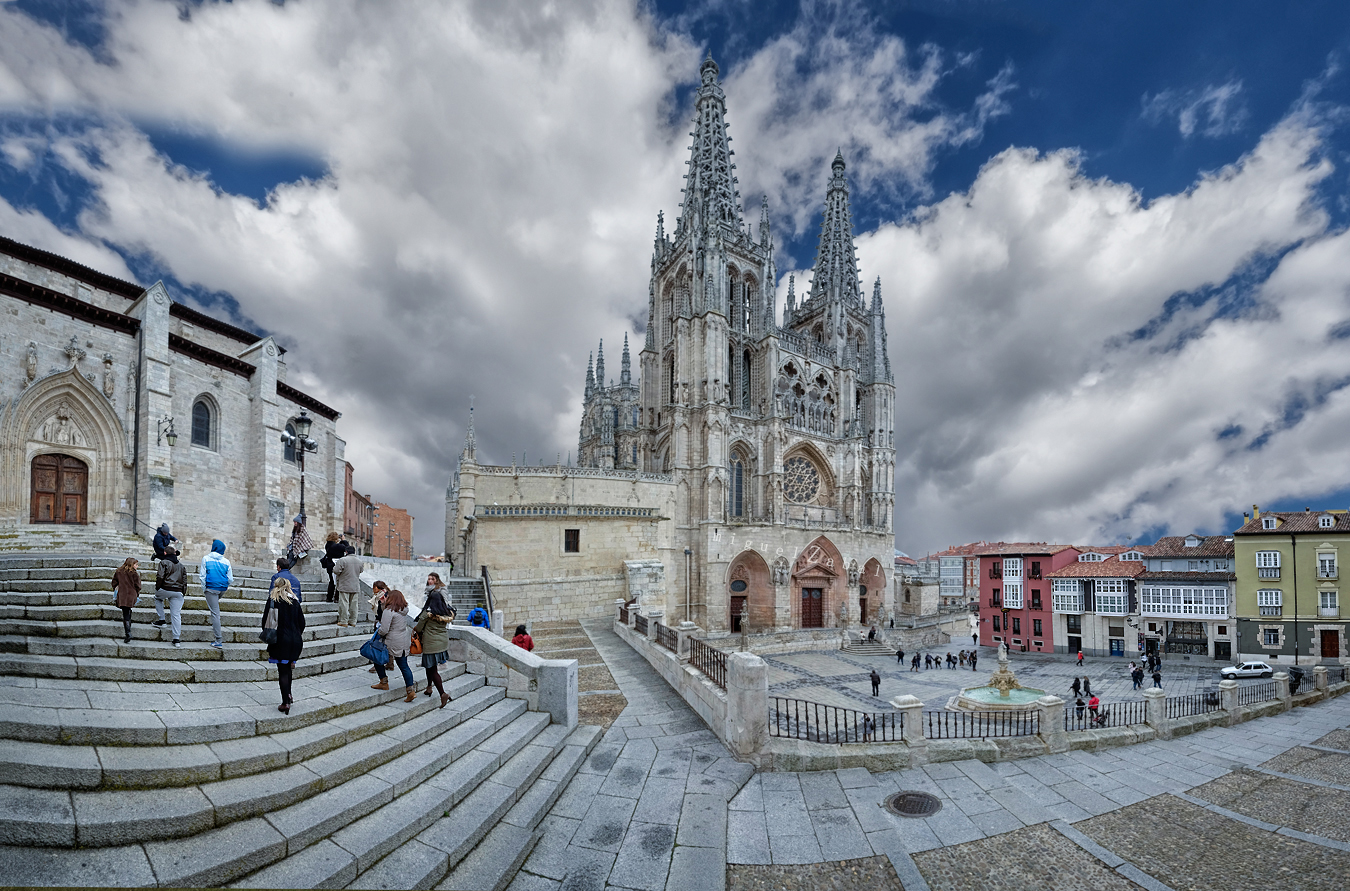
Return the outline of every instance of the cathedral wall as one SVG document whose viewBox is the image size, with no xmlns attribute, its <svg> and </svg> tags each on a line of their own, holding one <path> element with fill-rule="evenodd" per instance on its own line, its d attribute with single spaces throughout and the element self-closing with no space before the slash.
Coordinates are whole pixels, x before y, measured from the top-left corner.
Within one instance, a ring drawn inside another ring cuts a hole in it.
<svg viewBox="0 0 1350 891">
<path fill-rule="evenodd" d="M 99 307 L 124 314 L 131 302 L 126 295 L 111 292 L 86 283 L 64 273 L 14 257 L 0 250 L 0 274 L 6 274 L 79 299 Z"/>
</svg>

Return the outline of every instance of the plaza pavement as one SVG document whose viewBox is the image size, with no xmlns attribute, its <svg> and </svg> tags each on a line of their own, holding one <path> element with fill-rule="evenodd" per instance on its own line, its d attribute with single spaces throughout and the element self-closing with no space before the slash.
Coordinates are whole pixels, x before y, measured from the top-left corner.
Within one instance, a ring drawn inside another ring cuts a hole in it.
<svg viewBox="0 0 1350 891">
<path fill-rule="evenodd" d="M 840 879 L 885 858 L 906 890 L 969 891 L 973 888 L 1110 889 L 1340 889 L 1350 875 L 1350 829 L 1343 817 L 1350 805 L 1350 696 L 1228 728 L 1213 728 L 1185 737 L 1090 753 L 1074 752 L 995 764 L 965 760 L 877 774 L 861 769 L 803 773 L 753 772 L 735 761 L 660 677 L 601 621 L 584 625 L 629 703 L 543 825 L 544 836 L 510 887 L 514 891 L 533 889 L 716 889 L 725 887 L 728 863 L 739 876 L 788 864 L 837 864 Z M 851 672 L 885 662 L 828 652 L 775 657 L 771 685 L 810 682 L 809 667 L 823 665 L 831 679 L 814 686 L 856 702 Z M 972 677 L 970 671 L 932 671 L 907 678 L 908 672 L 888 672 L 883 697 L 922 689 L 933 708 Z M 1065 688 L 1076 667 L 1051 657 L 1015 657 L 1012 666 L 1030 685 Z M 893 817 L 881 807 L 886 796 L 901 789 L 931 792 L 944 806 L 929 818 Z M 1217 666 L 1165 668 L 1168 693 L 1195 692 L 1217 681 Z M 1089 660 L 1086 668 L 1100 692 L 1137 699 L 1121 668 Z M 976 678 L 993 668 L 986 649 Z M 775 879 L 774 888 L 802 886 Z"/>
</svg>

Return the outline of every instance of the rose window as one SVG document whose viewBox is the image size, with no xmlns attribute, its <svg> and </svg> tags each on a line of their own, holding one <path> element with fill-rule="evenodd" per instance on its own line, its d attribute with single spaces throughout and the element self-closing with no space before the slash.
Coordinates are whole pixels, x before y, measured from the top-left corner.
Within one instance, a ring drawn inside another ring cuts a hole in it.
<svg viewBox="0 0 1350 891">
<path fill-rule="evenodd" d="M 800 456 L 788 460 L 784 466 L 784 494 L 789 501 L 800 504 L 813 503 L 820 491 L 821 483 L 818 471 L 810 461 Z"/>
</svg>

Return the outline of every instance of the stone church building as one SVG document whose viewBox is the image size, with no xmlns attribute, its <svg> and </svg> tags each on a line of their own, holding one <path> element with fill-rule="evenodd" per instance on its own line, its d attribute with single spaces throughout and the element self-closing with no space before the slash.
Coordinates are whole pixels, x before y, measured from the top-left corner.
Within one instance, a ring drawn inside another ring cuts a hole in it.
<svg viewBox="0 0 1350 891">
<path fill-rule="evenodd" d="M 318 450 L 306 456 L 306 513 L 316 542 L 330 529 L 341 530 L 344 505 L 344 443 L 335 430 L 339 412 L 287 383 L 285 351 L 275 342 L 174 301 L 161 282 L 147 288 L 96 271 L 50 253 L 0 237 L 0 511 L 0 527 L 103 526 L 149 538 L 161 523 L 169 523 L 185 554 L 195 561 L 217 537 L 226 542 L 234 563 L 263 566 L 285 549 L 300 502 L 300 469 L 294 447 L 282 444 L 282 433 L 309 419 Z"/>
<path fill-rule="evenodd" d="M 478 464 L 472 428 L 447 498 L 446 549 L 463 568 L 486 565 L 508 622 L 605 614 L 615 599 L 639 596 L 646 610 L 662 610 L 669 624 L 688 618 L 709 630 L 736 630 L 744 607 L 753 632 L 827 627 L 893 610 L 894 392 L 879 279 L 867 299 L 856 262 L 844 158 L 835 156 L 828 179 L 818 250 L 810 286 L 798 302 L 792 280 L 779 323 L 774 245 L 766 202 L 753 233 L 741 206 L 716 63 L 703 62 L 683 203 L 672 233 L 658 214 L 648 298 L 648 319 L 636 376 L 625 335 L 618 381 L 606 378 L 603 344 L 587 372 L 577 467 L 513 467 Z"/>
</svg>

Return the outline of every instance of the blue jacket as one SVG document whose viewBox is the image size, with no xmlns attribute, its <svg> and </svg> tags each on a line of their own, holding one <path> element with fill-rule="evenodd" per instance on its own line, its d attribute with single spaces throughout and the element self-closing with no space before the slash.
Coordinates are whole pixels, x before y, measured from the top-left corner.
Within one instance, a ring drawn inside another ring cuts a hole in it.
<svg viewBox="0 0 1350 891">
<path fill-rule="evenodd" d="M 202 559 L 199 573 L 205 590 L 224 590 L 230 587 L 233 581 L 231 564 L 224 554 L 226 547 L 224 543 L 214 539 L 211 552 Z"/>
<path fill-rule="evenodd" d="M 480 607 L 475 607 L 469 614 L 467 618 L 471 625 L 484 628 L 490 630 L 491 626 L 490 618 L 485 610 Z"/>
<path fill-rule="evenodd" d="M 299 602 L 303 602 L 302 592 L 300 584 L 295 576 L 287 570 L 283 570 L 274 574 L 270 581 L 273 585 L 278 578 L 285 578 L 289 583 L 292 591 Z"/>
</svg>

